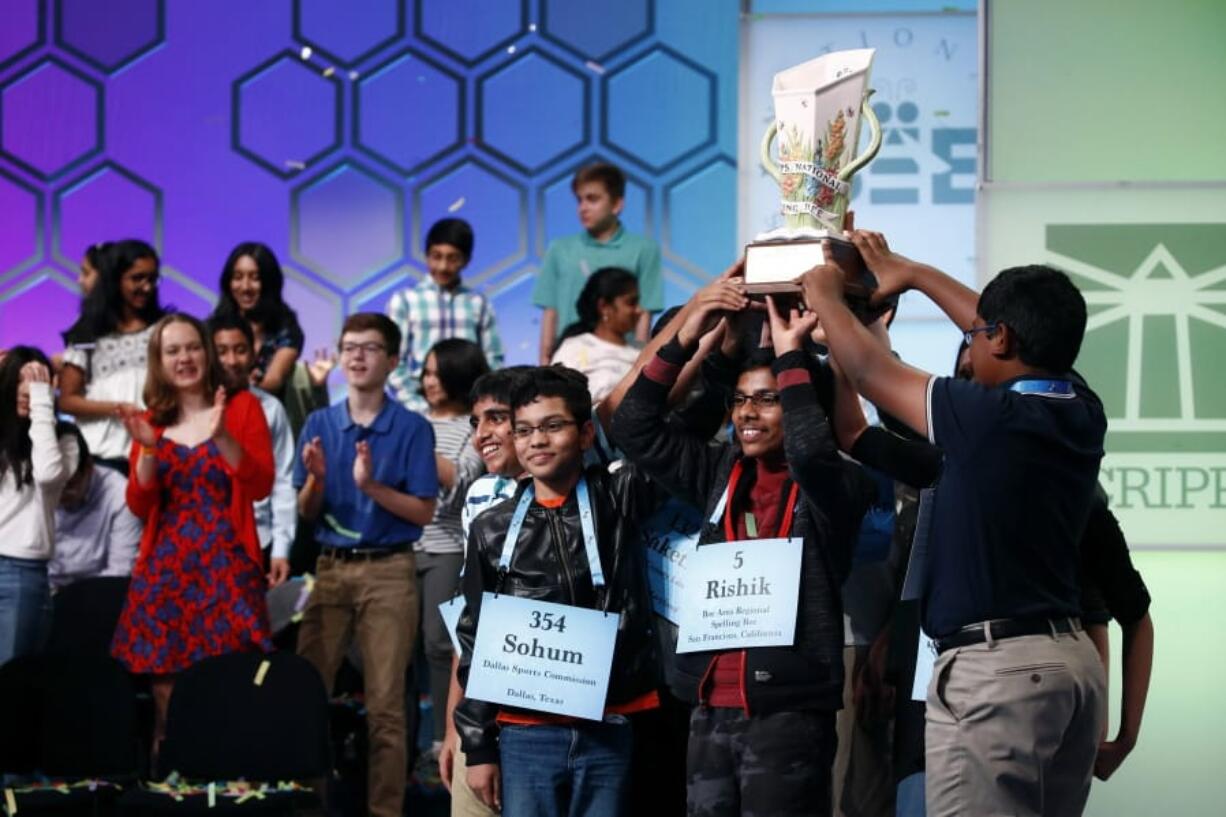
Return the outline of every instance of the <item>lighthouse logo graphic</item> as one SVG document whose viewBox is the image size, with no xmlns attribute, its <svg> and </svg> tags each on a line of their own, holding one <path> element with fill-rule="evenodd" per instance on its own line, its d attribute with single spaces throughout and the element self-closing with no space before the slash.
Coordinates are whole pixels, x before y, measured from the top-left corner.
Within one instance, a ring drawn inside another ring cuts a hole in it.
<svg viewBox="0 0 1226 817">
<path fill-rule="evenodd" d="M 1144 224 L 1140 225 L 1048 225 L 1045 237 L 1050 262 L 1068 273 L 1085 295 L 1089 317 L 1085 339 L 1077 366 L 1103 399 L 1109 422 L 1108 451 L 1226 452 L 1226 224 Z"/>
</svg>

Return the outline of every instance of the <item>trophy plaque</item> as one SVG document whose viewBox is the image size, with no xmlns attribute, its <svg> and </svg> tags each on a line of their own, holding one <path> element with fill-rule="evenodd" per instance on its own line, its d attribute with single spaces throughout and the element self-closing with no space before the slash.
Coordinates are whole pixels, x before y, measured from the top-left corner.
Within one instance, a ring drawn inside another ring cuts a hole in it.
<svg viewBox="0 0 1226 817">
<path fill-rule="evenodd" d="M 852 176 L 871 161 L 881 147 L 881 128 L 867 100 L 872 92 L 867 86 L 875 49 L 860 49 L 830 53 L 775 74 L 772 87 L 775 115 L 761 142 L 761 157 L 764 168 L 779 185 L 783 227 L 756 236 L 746 249 L 745 283 L 749 294 L 792 294 L 800 292 L 794 279 L 823 262 L 822 241 L 829 241 L 835 260 L 846 274 L 848 303 L 863 318 L 867 317 L 868 297 L 877 284 L 852 243 L 843 234 L 843 224 L 848 205 Z M 862 119 L 868 121 L 871 140 L 863 155 L 855 156 Z M 778 163 L 771 156 L 772 142 L 777 144 Z"/>
</svg>

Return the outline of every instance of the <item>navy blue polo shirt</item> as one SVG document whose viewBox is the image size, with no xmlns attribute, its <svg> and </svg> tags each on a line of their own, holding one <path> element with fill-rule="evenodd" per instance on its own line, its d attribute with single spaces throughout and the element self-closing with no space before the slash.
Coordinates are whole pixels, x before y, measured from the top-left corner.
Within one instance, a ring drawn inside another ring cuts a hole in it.
<svg viewBox="0 0 1226 817">
<path fill-rule="evenodd" d="M 424 417 L 405 408 L 389 396 L 385 396 L 383 407 L 370 426 L 361 426 L 350 418 L 347 400 L 311 413 L 301 431 L 299 454 L 294 464 L 293 484 L 298 490 L 306 483 L 307 473 L 301 457 L 302 447 L 316 436 L 320 437 L 326 461 L 322 511 L 315 524 L 315 538 L 322 545 L 330 547 L 379 547 L 415 542 L 421 537 L 422 528 L 390 513 L 356 487 L 353 477 L 356 442 L 369 440 L 375 480 L 396 490 L 414 496 L 429 499 L 437 498 L 439 487 L 435 459 L 433 429 Z"/>
<path fill-rule="evenodd" d="M 944 470 L 935 492 L 922 599 L 924 631 L 933 638 L 946 636 L 964 626 L 989 619 L 1078 616 L 1081 608 L 1078 575 L 1078 548 L 1094 495 L 1107 424 L 1100 400 L 1079 377 L 1071 373 L 1072 394 L 1055 396 L 1011 390 L 1022 377 L 993 388 L 951 378 L 932 378 L 928 388 L 928 424 L 930 439 L 944 451 Z"/>
</svg>

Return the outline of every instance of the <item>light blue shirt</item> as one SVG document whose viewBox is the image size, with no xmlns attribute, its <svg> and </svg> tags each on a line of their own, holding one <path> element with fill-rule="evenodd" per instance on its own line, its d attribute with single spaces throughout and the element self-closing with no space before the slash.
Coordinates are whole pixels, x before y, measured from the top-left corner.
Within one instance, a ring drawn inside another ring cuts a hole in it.
<svg viewBox="0 0 1226 817">
<path fill-rule="evenodd" d="M 256 387 L 250 387 L 251 393 L 257 397 L 264 412 L 272 440 L 275 471 L 273 487 L 270 495 L 254 504 L 254 515 L 261 548 L 271 548 L 271 558 L 288 558 L 291 545 L 295 537 L 297 517 L 297 498 L 292 479 L 296 452 L 292 432 L 285 409 L 276 397 Z"/>
</svg>

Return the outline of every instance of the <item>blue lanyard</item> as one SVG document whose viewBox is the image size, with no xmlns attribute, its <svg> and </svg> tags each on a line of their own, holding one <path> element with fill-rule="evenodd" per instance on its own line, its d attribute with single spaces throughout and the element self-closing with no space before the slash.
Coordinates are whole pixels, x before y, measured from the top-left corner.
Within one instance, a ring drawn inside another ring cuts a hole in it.
<svg viewBox="0 0 1226 817">
<path fill-rule="evenodd" d="M 583 537 L 593 586 L 598 588 L 606 585 L 595 535 L 592 510 L 586 478 L 582 476 L 577 485 L 576 491 Z M 500 572 L 509 570 L 512 556 L 518 537 L 528 510 L 534 500 L 534 486 L 529 483 L 521 496 L 506 532 L 499 564 Z"/>
<path fill-rule="evenodd" d="M 1026 379 L 1017 381 L 1010 385 L 1010 390 L 1018 393 L 1066 399 L 1072 399 L 1075 395 L 1071 381 L 1058 379 Z"/>
</svg>

